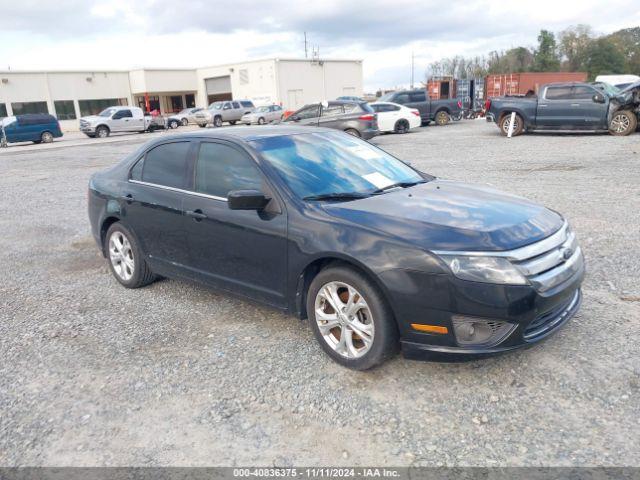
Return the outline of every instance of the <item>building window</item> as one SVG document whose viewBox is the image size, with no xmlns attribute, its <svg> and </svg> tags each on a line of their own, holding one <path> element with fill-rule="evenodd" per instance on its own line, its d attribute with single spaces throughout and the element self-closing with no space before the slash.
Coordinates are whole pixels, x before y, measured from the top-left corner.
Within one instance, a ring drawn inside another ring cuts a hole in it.
<svg viewBox="0 0 640 480">
<path fill-rule="evenodd" d="M 114 106 L 123 106 L 128 104 L 126 99 L 123 98 L 119 99 L 103 99 L 83 100 L 79 100 L 80 115 L 82 116 L 95 115 L 99 113 L 103 110 L 109 107 Z"/>
<path fill-rule="evenodd" d="M 183 100 L 181 95 L 177 95 L 179 96 L 170 96 L 169 99 L 171 111 L 169 112 L 174 113 L 180 112 L 184 108 L 183 105 Z"/>
<path fill-rule="evenodd" d="M 158 96 L 148 95 L 149 104 L 149 108 L 147 109 L 145 96 L 136 96 L 136 102 L 139 107 L 145 111 L 151 112 L 155 111 L 160 112 L 160 97 Z"/>
<path fill-rule="evenodd" d="M 186 104 L 186 108 L 193 108 L 196 106 L 195 99 L 195 95 L 193 94 L 186 94 L 185 96 Z"/>
<path fill-rule="evenodd" d="M 5 103 L 0 103 L 0 118 L 5 117 L 7 116 L 7 112 L 6 105 Z"/>
<path fill-rule="evenodd" d="M 54 101 L 54 105 L 56 113 L 58 120 L 73 120 L 77 119 L 73 101 L 71 100 L 58 100 Z"/>
<path fill-rule="evenodd" d="M 34 114 L 48 114 L 47 102 L 17 102 L 11 104 L 13 111 L 13 115 Z"/>
<path fill-rule="evenodd" d="M 249 83 L 249 78 L 248 69 L 240 69 L 239 72 L 239 80 L 241 85 L 245 85 Z"/>
</svg>

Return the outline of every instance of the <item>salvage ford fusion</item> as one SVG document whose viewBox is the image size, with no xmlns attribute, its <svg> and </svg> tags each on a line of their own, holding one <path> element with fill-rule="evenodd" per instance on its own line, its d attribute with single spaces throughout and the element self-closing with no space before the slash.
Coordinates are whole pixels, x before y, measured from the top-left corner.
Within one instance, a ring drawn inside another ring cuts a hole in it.
<svg viewBox="0 0 640 480">
<path fill-rule="evenodd" d="M 192 280 L 269 304 L 309 320 L 316 337 L 325 352 L 343 366 L 364 370 L 382 362 L 401 347 L 406 357 L 442 360 L 476 358 L 532 345 L 558 330 L 579 308 L 584 271 L 583 256 L 573 231 L 559 214 L 515 196 L 480 187 L 438 179 L 418 171 L 371 144 L 341 132 L 317 128 L 272 126 L 233 128 L 170 136 L 152 141 L 108 171 L 95 174 L 89 184 L 89 213 L 93 234 L 117 281 L 132 289 L 151 283 L 158 275 Z"/>
</svg>

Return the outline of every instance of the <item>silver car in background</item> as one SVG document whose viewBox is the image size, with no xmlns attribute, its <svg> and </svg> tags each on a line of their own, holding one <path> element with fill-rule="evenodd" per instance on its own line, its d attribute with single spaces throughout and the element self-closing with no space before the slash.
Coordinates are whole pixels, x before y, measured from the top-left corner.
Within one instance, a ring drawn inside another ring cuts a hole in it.
<svg viewBox="0 0 640 480">
<path fill-rule="evenodd" d="M 273 105 L 259 107 L 252 112 L 243 115 L 240 121 L 246 125 L 257 124 L 261 125 L 275 121 L 282 120 L 283 110 L 281 106 L 273 104 Z"/>
<path fill-rule="evenodd" d="M 196 124 L 196 114 L 204 109 L 200 107 L 193 107 L 191 108 L 187 108 L 177 113 L 171 115 L 168 119 L 168 123 L 171 128 L 177 128 L 179 125 L 186 126 L 189 124 Z M 174 127 L 173 122 L 178 122 Z"/>
</svg>

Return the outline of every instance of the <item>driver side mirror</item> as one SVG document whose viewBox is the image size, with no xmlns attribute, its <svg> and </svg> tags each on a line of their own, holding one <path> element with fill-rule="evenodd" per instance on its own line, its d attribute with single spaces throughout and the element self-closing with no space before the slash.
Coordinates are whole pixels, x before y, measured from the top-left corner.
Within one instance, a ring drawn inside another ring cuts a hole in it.
<svg viewBox="0 0 640 480">
<path fill-rule="evenodd" d="M 605 104 L 605 96 L 599 93 L 595 93 L 592 98 L 595 103 Z"/>
<path fill-rule="evenodd" d="M 260 210 L 264 209 L 270 200 L 264 193 L 256 190 L 236 190 L 228 193 L 228 207 L 232 210 Z"/>
</svg>

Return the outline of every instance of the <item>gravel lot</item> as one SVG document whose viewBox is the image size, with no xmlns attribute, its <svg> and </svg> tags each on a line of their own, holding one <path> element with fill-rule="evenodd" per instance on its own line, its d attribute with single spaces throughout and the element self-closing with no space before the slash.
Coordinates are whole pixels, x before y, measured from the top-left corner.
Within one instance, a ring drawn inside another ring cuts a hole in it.
<svg viewBox="0 0 640 480">
<path fill-rule="evenodd" d="M 5 150 L 0 155 L 0 260 L 3 276 L 0 286 L 0 465 L 111 466 L 146 465 L 411 465 L 640 465 L 640 357 L 638 353 L 640 326 L 640 187 L 640 136 L 527 135 L 508 140 L 483 121 L 464 121 L 445 127 L 427 127 L 407 135 L 378 137 L 374 142 L 428 172 L 443 177 L 487 184 L 534 199 L 565 214 L 578 234 L 589 266 L 582 310 L 562 331 L 536 348 L 479 362 L 459 364 L 422 363 L 398 358 L 371 372 L 357 373 L 340 368 L 320 351 L 307 324 L 269 309 L 182 282 L 165 280 L 135 291 L 125 290 L 112 278 L 91 237 L 86 212 L 86 188 L 89 175 L 116 162 L 149 137 L 137 135 L 123 142 L 35 151 Z"/>
</svg>

